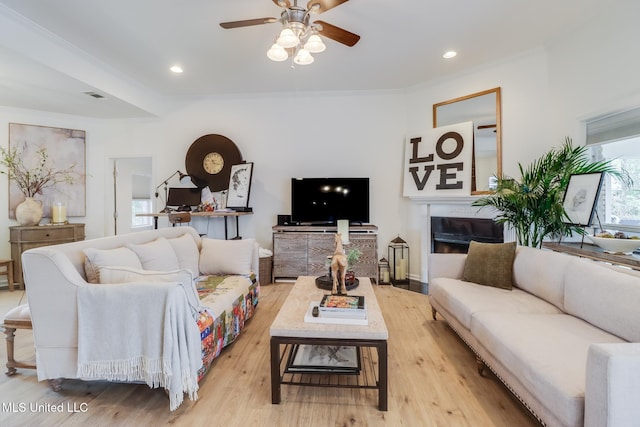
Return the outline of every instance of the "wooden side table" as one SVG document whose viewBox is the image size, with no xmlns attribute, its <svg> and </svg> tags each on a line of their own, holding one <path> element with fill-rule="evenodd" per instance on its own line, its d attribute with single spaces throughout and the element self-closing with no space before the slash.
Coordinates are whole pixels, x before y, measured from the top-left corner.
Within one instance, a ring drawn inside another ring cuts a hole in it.
<svg viewBox="0 0 640 427">
<path fill-rule="evenodd" d="M 11 256 L 13 261 L 14 273 L 14 281 L 17 283 L 24 283 L 21 260 L 21 256 L 23 252 L 29 249 L 45 246 L 74 242 L 85 239 L 85 224 L 77 224 L 53 225 L 25 226 L 14 226 L 10 227 Z"/>
</svg>

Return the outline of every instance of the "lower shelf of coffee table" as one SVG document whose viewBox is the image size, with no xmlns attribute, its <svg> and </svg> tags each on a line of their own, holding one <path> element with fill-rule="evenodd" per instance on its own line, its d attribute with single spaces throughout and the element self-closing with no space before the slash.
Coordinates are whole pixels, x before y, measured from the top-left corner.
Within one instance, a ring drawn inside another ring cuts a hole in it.
<svg viewBox="0 0 640 427">
<path fill-rule="evenodd" d="M 378 370 L 378 356 L 373 347 L 357 346 L 357 354 L 360 360 L 358 373 L 345 370 L 338 370 L 328 366 L 325 371 L 317 367 L 313 368 L 314 372 L 290 372 L 292 355 L 298 344 L 286 344 L 281 354 L 280 362 L 281 384 L 306 386 L 325 387 L 350 388 L 377 389 L 379 385 Z"/>
</svg>

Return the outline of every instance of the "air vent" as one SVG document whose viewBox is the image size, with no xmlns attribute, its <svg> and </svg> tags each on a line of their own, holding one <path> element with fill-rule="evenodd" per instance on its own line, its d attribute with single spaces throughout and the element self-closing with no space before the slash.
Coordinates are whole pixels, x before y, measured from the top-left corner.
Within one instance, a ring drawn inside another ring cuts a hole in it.
<svg viewBox="0 0 640 427">
<path fill-rule="evenodd" d="M 104 96 L 98 93 L 94 92 L 83 92 L 86 94 L 97 99 L 100 99 L 105 98 Z"/>
</svg>

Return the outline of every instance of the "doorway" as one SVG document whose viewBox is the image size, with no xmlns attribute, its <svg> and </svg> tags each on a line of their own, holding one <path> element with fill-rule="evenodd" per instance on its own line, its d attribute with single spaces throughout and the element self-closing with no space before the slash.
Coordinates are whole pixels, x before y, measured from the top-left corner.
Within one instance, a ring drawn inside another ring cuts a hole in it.
<svg viewBox="0 0 640 427">
<path fill-rule="evenodd" d="M 109 162 L 109 169 L 112 176 L 112 197 L 113 209 L 111 213 L 112 219 L 110 230 L 114 234 L 124 234 L 132 232 L 153 229 L 153 218 L 136 216 L 139 213 L 153 213 L 152 157 L 128 157 L 126 158 L 112 158 Z"/>
</svg>

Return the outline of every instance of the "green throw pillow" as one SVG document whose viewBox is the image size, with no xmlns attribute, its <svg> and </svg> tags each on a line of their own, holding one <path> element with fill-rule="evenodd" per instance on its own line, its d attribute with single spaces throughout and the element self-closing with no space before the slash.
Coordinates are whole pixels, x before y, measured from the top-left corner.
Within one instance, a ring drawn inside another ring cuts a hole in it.
<svg viewBox="0 0 640 427">
<path fill-rule="evenodd" d="M 471 240 L 464 268 L 463 276 L 463 280 L 479 284 L 511 290 L 512 286 L 513 260 L 515 256 L 516 242 L 500 243 L 482 243 Z"/>
</svg>

